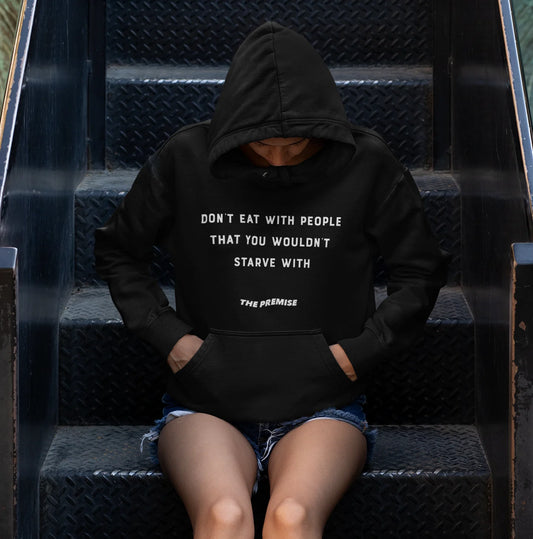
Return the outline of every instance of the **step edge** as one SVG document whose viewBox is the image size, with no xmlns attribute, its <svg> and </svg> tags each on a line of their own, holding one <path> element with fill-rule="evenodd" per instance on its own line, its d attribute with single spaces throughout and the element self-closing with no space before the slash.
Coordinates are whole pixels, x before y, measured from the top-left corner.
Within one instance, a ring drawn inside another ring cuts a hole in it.
<svg viewBox="0 0 533 539">
<path fill-rule="evenodd" d="M 78 325 L 82 322 L 85 323 L 99 321 L 103 324 L 108 325 L 112 322 L 116 322 L 119 325 L 123 325 L 122 321 L 117 311 L 112 305 L 109 295 L 109 291 L 105 284 L 78 287 L 73 290 L 60 319 L 60 328 L 71 325 Z M 468 317 L 460 316 L 451 316 L 445 317 L 441 316 L 429 317 L 427 324 L 432 325 L 437 325 L 448 321 L 466 326 L 473 324 L 473 319 L 463 291 L 460 285 L 452 284 L 447 284 L 441 290 L 441 294 L 451 298 L 455 301 L 462 304 L 467 310 L 469 315 Z M 75 308 L 76 304 L 81 301 L 88 301 L 92 299 L 95 301 L 109 301 L 113 310 L 103 318 L 100 316 L 91 316 L 75 317 L 68 317 L 69 309 Z M 382 299 L 386 296 L 386 285 L 379 285 L 374 287 L 376 298 L 377 300 Z M 162 290 L 167 296 L 171 302 L 173 302 L 174 290 L 173 286 L 161 286 Z M 444 302 L 445 298 L 440 294 L 436 306 L 437 309 L 440 301 Z M 445 311 L 444 307 L 441 307 Z"/>
<path fill-rule="evenodd" d="M 75 196 L 84 196 L 89 192 L 101 191 L 103 193 L 107 193 L 119 195 L 125 191 L 125 187 L 130 188 L 140 168 L 128 168 L 126 169 L 86 171 L 87 172 L 75 191 Z M 421 168 L 410 169 L 413 178 L 421 191 L 438 192 L 450 192 L 450 194 L 459 194 L 459 188 L 454 176 L 451 172 L 445 171 L 433 171 Z M 424 188 L 420 186 L 428 183 L 430 188 Z M 108 185 L 100 185 L 105 181 L 111 182 Z M 432 181 L 437 185 L 431 186 Z"/>
<path fill-rule="evenodd" d="M 40 475 L 41 479 L 62 476 L 57 472 L 61 470 L 63 475 L 86 477 L 135 477 L 140 478 L 148 476 L 164 478 L 157 465 L 135 466 L 130 469 L 126 466 L 122 468 L 105 462 L 105 455 L 101 454 L 98 460 L 94 460 L 94 466 L 84 470 L 78 467 L 73 468 L 71 458 L 60 458 L 54 453 L 56 449 L 55 444 L 63 444 L 68 443 L 68 436 L 79 437 L 83 435 L 83 431 L 95 433 L 103 438 L 112 439 L 114 430 L 119 435 L 120 430 L 130 432 L 128 435 L 140 437 L 152 427 L 148 425 L 129 426 L 125 429 L 121 426 L 107 425 L 103 426 L 58 426 L 46 457 L 42 466 Z M 476 465 L 471 468 L 457 467 L 443 463 L 441 467 L 436 466 L 434 471 L 422 467 L 409 469 L 401 468 L 396 469 L 390 466 L 371 468 L 363 472 L 362 478 L 377 478 L 385 476 L 402 478 L 421 477 L 435 478 L 442 477 L 476 477 L 488 479 L 491 473 L 484 449 L 477 428 L 473 425 L 422 425 L 374 425 L 389 436 L 393 445 L 395 431 L 399 435 L 408 431 L 414 431 L 421 436 L 426 430 L 429 435 L 440 429 L 443 435 L 456 439 L 466 436 L 470 438 L 473 445 L 469 445 L 471 462 Z M 132 445 L 125 450 L 127 454 L 133 454 L 134 450 Z"/>
<path fill-rule="evenodd" d="M 199 66 L 162 64 L 111 64 L 107 66 L 106 81 L 110 84 L 202 84 L 223 85 L 229 66 L 224 65 L 214 66 Z M 335 81 L 338 86 L 357 84 L 396 83 L 405 82 L 432 83 L 433 69 L 431 65 L 414 65 L 352 66 L 332 66 L 330 70 Z"/>
</svg>

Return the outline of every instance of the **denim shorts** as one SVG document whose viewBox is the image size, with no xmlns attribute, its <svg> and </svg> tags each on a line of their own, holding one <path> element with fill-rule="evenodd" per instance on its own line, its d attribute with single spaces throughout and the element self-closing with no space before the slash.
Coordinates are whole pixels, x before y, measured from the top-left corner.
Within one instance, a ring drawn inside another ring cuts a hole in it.
<svg viewBox="0 0 533 539">
<path fill-rule="evenodd" d="M 311 415 L 288 421 L 263 423 L 245 422 L 235 422 L 229 423 L 239 430 L 250 444 L 256 455 L 258 467 L 258 478 L 266 472 L 270 455 L 272 450 L 282 437 L 295 428 L 307 422 L 319 419 L 328 419 L 341 421 L 351 424 L 364 434 L 367 442 L 367 465 L 371 460 L 375 444 L 377 433 L 376 429 L 370 429 L 368 425 L 363 407 L 366 401 L 365 395 L 361 395 L 348 405 L 341 408 L 327 408 Z M 168 422 L 176 418 L 195 413 L 194 411 L 176 404 L 168 394 L 164 394 L 162 400 L 164 406 L 162 418 L 156 421 L 151 430 L 142 437 L 141 444 L 141 452 L 145 441 L 150 442 L 150 448 L 154 464 L 158 464 L 157 455 L 157 442 L 161 431 Z"/>
</svg>

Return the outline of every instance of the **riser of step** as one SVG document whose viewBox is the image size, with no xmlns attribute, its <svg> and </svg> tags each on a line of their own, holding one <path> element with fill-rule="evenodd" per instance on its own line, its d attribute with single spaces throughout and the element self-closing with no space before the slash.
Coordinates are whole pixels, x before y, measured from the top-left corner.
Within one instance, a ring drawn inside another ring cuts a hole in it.
<svg viewBox="0 0 533 539">
<path fill-rule="evenodd" d="M 447 537 L 467 537 L 471 539 L 488 539 L 490 518 L 490 474 L 475 428 L 470 426 L 446 426 L 390 427 L 378 427 L 378 437 L 374 458 L 361 477 L 348 491 L 331 516 L 324 536 L 328 539 L 400 537 L 434 538 Z M 140 437 L 149 427 L 61 427 L 56 434 L 41 472 L 40 489 L 41 539 L 144 538 L 191 538 L 190 524 L 182 504 L 157 466 L 151 464 L 148 449 L 142 456 L 139 452 Z M 262 481 L 258 495 L 253 498 L 254 511 L 259 524 L 268 496 L 268 481 Z"/>
<path fill-rule="evenodd" d="M 162 406 L 159 399 L 165 388 L 165 380 L 169 370 L 165 362 L 151 348 L 126 331 L 105 287 L 81 288 L 73 294 L 60 322 L 59 345 L 60 362 L 59 383 L 59 397 L 60 423 L 72 425 L 111 424 L 135 424 L 151 422 L 160 416 Z M 474 421 L 474 349 L 472 320 L 460 288 L 444 288 L 426 326 L 425 336 L 409 353 L 403 354 L 380 369 L 381 375 L 369 382 L 367 390 L 369 420 L 375 423 L 402 424 L 470 423 Z M 377 288 L 378 302 L 384 297 L 386 291 Z M 165 289 L 170 299 L 172 293 L 170 289 Z"/>
<path fill-rule="evenodd" d="M 335 0 L 324 2 L 317 0 L 303 0 L 227 1 L 203 0 L 199 2 L 152 0 L 107 0 L 107 62 L 128 63 L 172 63 L 211 64 L 228 63 L 238 46 L 255 27 L 268 20 L 273 20 L 292 28 L 307 37 L 330 65 L 350 64 L 402 64 L 432 63 L 433 25 L 432 3 L 425 0 L 361 0 L 357 1 Z"/>
<path fill-rule="evenodd" d="M 197 68 L 162 66 L 113 66 L 108 69 L 107 77 L 106 132 L 106 167 L 113 169 L 139 166 L 176 130 L 184 125 L 210 119 L 225 76 L 226 67 Z M 432 161 L 432 72 L 430 68 L 419 67 L 401 68 L 339 68 L 332 71 L 345 105 L 348 117 L 352 123 L 375 129 L 385 138 L 398 158 L 407 166 L 430 166 Z"/>
<path fill-rule="evenodd" d="M 77 189 L 75 198 L 75 277 L 77 285 L 94 284 L 102 284 L 94 269 L 94 231 L 108 220 L 129 189 L 136 174 L 136 170 L 123 170 L 110 173 L 90 173 Z M 448 174 L 429 173 L 424 171 L 415 171 L 414 176 L 422 196 L 429 222 L 443 249 L 452 254 L 449 272 L 449 282 L 458 282 L 460 271 L 460 204 L 458 187 Z M 162 284 L 172 284 L 174 280 L 173 266 L 168 256 L 156 249 L 155 254 L 154 271 Z M 383 283 L 385 279 L 383 269 L 381 265 L 376 271 L 376 283 Z"/>
</svg>

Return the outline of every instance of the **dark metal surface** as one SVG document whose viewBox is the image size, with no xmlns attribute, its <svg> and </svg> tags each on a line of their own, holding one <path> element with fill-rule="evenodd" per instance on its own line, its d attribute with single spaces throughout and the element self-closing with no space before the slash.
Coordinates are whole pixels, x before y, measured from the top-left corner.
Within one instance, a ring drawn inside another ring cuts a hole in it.
<svg viewBox="0 0 533 539">
<path fill-rule="evenodd" d="M 17 327 L 17 249 L 1 246 L 0 251 L 0 395 L 0 536 L 4 539 L 14 539 L 16 535 L 16 515 L 17 493 L 16 486 L 17 466 L 16 462 L 17 444 L 16 436 L 17 430 L 17 420 L 16 416 L 17 402 L 17 346 L 18 342 Z"/>
<path fill-rule="evenodd" d="M 351 538 L 416 537 L 433 538 L 448 537 L 489 538 L 489 470 L 475 428 L 467 426 L 421 426 L 417 427 L 380 427 L 374 459 L 362 476 L 348 492 L 330 518 L 325 537 L 344 539 Z M 139 452 L 140 438 L 149 427 L 63 427 L 59 429 L 42 470 L 41 495 L 44 501 L 41 511 L 41 539 L 53 539 L 169 537 L 182 538 L 191 537 L 189 523 L 183 506 L 157 468 L 151 464 L 148 448 L 142 456 Z M 268 491 L 266 481 L 253 501 L 257 517 L 263 513 Z"/>
<path fill-rule="evenodd" d="M 106 128 L 107 150 L 106 164 L 108 168 L 123 168 L 140 166 L 171 134 L 184 125 L 210 118 L 223 82 L 225 69 L 217 67 L 191 70 L 181 67 L 156 68 L 150 67 L 114 67 L 108 70 L 107 87 L 107 117 Z M 345 106 L 349 120 L 354 123 L 375 129 L 385 138 L 398 158 L 408 166 L 426 166 L 432 163 L 432 128 L 431 115 L 432 81 L 430 68 L 411 67 L 402 69 L 346 68 L 332 70 Z"/>
<path fill-rule="evenodd" d="M 91 174 L 80 184 L 76 192 L 75 204 L 75 280 L 77 285 L 90 284 L 102 284 L 94 269 L 94 233 L 97 227 L 102 226 L 111 216 L 124 196 L 129 190 L 136 173 L 134 170 L 120 170 L 109 174 L 104 172 Z M 174 269 L 169 255 L 158 248 L 154 248 L 154 262 L 152 268 L 162 284 L 170 284 L 174 282 Z"/>
<path fill-rule="evenodd" d="M 12 58 L 13 70 L 7 76 L 5 92 L 3 86 L 0 90 L 0 95 L 3 97 L 0 122 L 0 209 L 2 204 L 13 139 L 26 67 L 28 51 L 34 19 L 36 0 L 28 0 L 19 15 L 20 22 L 13 46 L 13 54 Z"/>
<path fill-rule="evenodd" d="M 72 271 L 73 252 L 72 237 L 73 211 L 73 189 L 85 164 L 86 140 L 86 90 L 87 76 L 86 57 L 86 3 L 81 0 L 40 0 L 37 4 L 22 93 L 11 151 L 9 171 L 5 188 L 0 225 L 0 245 L 17 247 L 19 255 L 19 373 L 18 490 L 17 513 L 19 537 L 37 537 L 38 493 L 38 479 L 39 467 L 57 419 L 57 327 L 59 314 L 73 278 Z"/>
<path fill-rule="evenodd" d="M 444 170 L 450 170 L 451 147 L 450 100 L 451 75 L 450 71 L 451 31 L 451 2 L 447 0 L 434 0 L 434 37 L 433 82 L 433 129 L 434 135 L 433 146 L 434 152 L 433 165 L 435 169 Z"/>
<path fill-rule="evenodd" d="M 126 330 L 105 289 L 89 289 L 73 296 L 67 307 L 60 327 L 59 342 L 60 365 L 59 370 L 59 421 L 63 424 L 134 424 L 150 422 L 160 416 L 162 407 L 159 399 L 165 388 L 167 369 L 165 362 L 150 346 L 136 338 Z"/>
<path fill-rule="evenodd" d="M 167 371 L 166 363 L 147 345 L 135 338 L 125 329 L 106 288 L 84 288 L 73 295 L 64 313 L 60 327 L 60 422 L 64 424 L 137 424 L 151 421 L 160 416 L 161 406 L 159 399 L 164 390 Z M 430 423 L 472 423 L 474 419 L 474 370 L 473 323 L 460 289 L 444 288 L 426 326 L 425 338 L 420 340 L 410 353 L 403 354 L 382 368 L 381 375 L 367 385 L 368 415 L 372 422 L 389 424 Z M 385 290 L 377 289 L 378 301 L 384 298 Z M 172 300 L 172 291 L 167 289 L 167 295 Z"/>
<path fill-rule="evenodd" d="M 531 292 L 533 284 L 533 243 L 515 244 L 513 248 L 512 296 L 513 300 L 511 334 L 511 363 L 510 367 L 511 385 L 511 470 L 511 528 L 515 539 L 525 539 L 531 536 L 533 529 L 533 469 L 530 458 L 533 454 L 533 358 L 532 347 L 533 337 L 532 333 L 533 323 L 533 298 Z"/>
<path fill-rule="evenodd" d="M 107 22 L 108 30 L 108 63 L 169 63 L 212 64 L 229 63 L 237 47 L 256 26 L 268 20 L 273 20 L 290 27 L 305 35 L 330 65 L 349 64 L 431 64 L 433 35 L 432 3 L 425 0 L 297 0 L 290 2 L 280 0 L 218 1 L 108 0 Z"/>
<path fill-rule="evenodd" d="M 457 0 L 452 3 L 452 31 L 453 56 L 452 79 L 452 133 L 454 174 L 462 191 L 463 254 L 462 258 L 465 292 L 476 321 L 477 416 L 481 434 L 493 472 L 494 490 L 494 537 L 504 538 L 509 536 L 509 420 L 509 313 L 510 247 L 512 242 L 529 241 L 531 236 L 527 189 L 525 184 L 511 88 L 506 65 L 507 61 L 497 0 L 478 0 L 467 2 Z"/>
<path fill-rule="evenodd" d="M 75 277 L 77 285 L 92 284 L 103 284 L 94 271 L 94 232 L 96 228 L 103 225 L 112 214 L 130 188 L 137 171 L 132 169 L 89 174 L 79 186 L 75 196 Z M 452 255 L 449 270 L 449 282 L 456 283 L 460 282 L 460 197 L 458 188 L 450 175 L 414 169 L 413 175 L 420 191 L 431 227 L 440 242 L 441 246 Z M 168 255 L 156 249 L 154 272 L 162 284 L 172 284 L 174 280 L 172 263 Z M 384 270 L 381 263 L 376 272 L 376 282 L 381 283 L 385 282 Z"/>
<path fill-rule="evenodd" d="M 106 11 L 105 6 L 106 0 L 92 0 L 87 4 L 88 14 L 88 58 L 89 62 L 87 107 L 88 155 L 88 168 L 95 169 L 102 169 L 105 165 L 105 117 L 106 85 L 105 79 L 106 67 Z"/>
</svg>

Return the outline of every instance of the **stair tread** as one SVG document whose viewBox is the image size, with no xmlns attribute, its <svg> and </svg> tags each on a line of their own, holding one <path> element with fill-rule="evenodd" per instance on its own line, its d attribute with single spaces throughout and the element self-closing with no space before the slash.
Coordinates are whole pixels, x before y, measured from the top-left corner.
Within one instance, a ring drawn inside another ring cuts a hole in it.
<svg viewBox="0 0 533 539">
<path fill-rule="evenodd" d="M 89 171 L 79 185 L 76 191 L 76 196 L 86 196 L 98 191 L 115 195 L 125 193 L 129 190 L 139 170 L 138 168 L 122 168 L 113 170 L 101 170 Z M 432 191 L 441 193 L 446 192 L 452 195 L 459 195 L 459 189 L 451 173 L 438 171 L 432 171 L 424 169 L 413 169 L 411 172 L 418 187 L 421 192 L 430 192 Z"/>
<path fill-rule="evenodd" d="M 123 65 L 116 64 L 108 66 L 106 75 L 108 82 L 120 82 L 182 84 L 191 83 L 202 84 L 222 84 L 226 76 L 229 66 L 222 65 L 214 66 L 207 66 L 144 64 L 131 64 Z M 355 66 L 349 65 L 329 68 L 337 85 L 352 84 L 371 84 L 388 82 L 415 81 L 432 82 L 432 67 L 425 65 L 410 66 L 406 65 L 392 66 Z"/>
<path fill-rule="evenodd" d="M 125 328 L 106 286 L 86 286 L 74 291 L 64 311 L 60 324 L 60 370 L 59 374 L 60 422 L 67 425 L 141 424 L 152 421 L 160 412 L 159 394 L 163 391 L 167 370 L 159 355 L 149 346 Z M 435 307 L 426 325 L 424 334 L 411 350 L 401 354 L 385 368 L 386 375 L 374 377 L 367 385 L 368 413 L 371 420 L 379 423 L 410 424 L 467 424 L 474 420 L 473 320 L 461 289 L 455 286 L 447 286 L 442 289 Z M 378 301 L 385 297 L 386 287 L 376 287 L 376 294 Z M 172 287 L 163 287 L 172 304 Z"/>
<path fill-rule="evenodd" d="M 490 537 L 490 470 L 475 427 L 459 425 L 405 426 L 386 425 L 378 427 L 378 436 L 373 459 L 361 476 L 342 498 L 329 519 L 324 535 L 328 539 L 344 537 L 385 537 L 396 531 L 396 536 L 431 537 L 468 537 L 483 539 Z M 182 503 L 157 465 L 152 462 L 149 448 L 140 454 L 140 439 L 150 426 L 58 427 L 40 474 L 41 525 L 42 535 L 46 537 L 111 537 L 115 538 L 150 537 L 181 538 L 192 537 L 189 520 Z M 268 500 L 268 481 L 261 481 L 258 493 L 252 501 L 258 536 Z"/>
<path fill-rule="evenodd" d="M 102 225 L 108 220 L 130 188 L 138 171 L 137 167 L 112 170 L 98 170 L 88 172 L 75 193 L 76 207 L 76 285 L 102 284 L 94 270 L 94 229 Z M 413 169 L 412 173 L 422 198 L 429 223 L 442 248 L 452 254 L 449 269 L 449 282 L 460 282 L 460 191 L 453 177 L 449 172 Z M 173 273 L 169 258 L 161 259 L 158 253 L 156 259 L 159 265 L 157 270 L 160 281 L 165 284 L 173 283 Z M 384 268 L 381 261 L 376 268 L 376 282 L 384 283 Z"/>
<path fill-rule="evenodd" d="M 107 287 L 103 286 L 86 286 L 74 290 L 66 306 L 61 319 L 61 324 L 92 322 L 100 320 L 104 324 L 115 323 L 122 324 L 121 318 L 113 303 Z M 469 324 L 473 323 L 467 303 L 460 286 L 445 286 L 440 293 L 435 306 L 428 319 L 428 324 L 440 323 L 444 321 L 453 321 L 454 323 Z M 381 302 L 386 296 L 386 286 L 376 286 L 375 290 L 377 303 Z M 163 289 L 169 299 L 170 303 L 174 305 L 173 288 L 164 286 Z"/>
<path fill-rule="evenodd" d="M 197 71 L 201 78 L 191 78 L 191 73 L 180 69 L 175 73 L 169 68 L 168 73 L 154 66 L 154 78 L 140 66 L 129 67 L 121 66 L 110 70 L 106 83 L 106 121 L 105 126 L 107 167 L 116 168 L 142 165 L 148 155 L 154 152 L 178 127 L 211 118 L 221 91 L 223 74 L 216 66 L 211 73 L 199 67 Z M 433 91 L 433 82 L 430 68 L 419 67 L 403 71 L 406 75 L 410 73 L 411 78 L 399 78 L 397 73 L 403 69 L 386 69 L 387 77 L 378 69 L 367 71 L 359 67 L 359 79 L 349 80 L 349 76 L 357 77 L 357 69 L 346 67 L 335 73 L 339 76 L 338 90 L 345 107 L 347 117 L 352 123 L 373 128 L 381 134 L 397 157 L 410 166 L 425 166 L 431 163 L 432 113 L 431 106 Z"/>
<path fill-rule="evenodd" d="M 253 28 L 266 21 L 272 20 L 294 29 L 306 36 L 328 63 L 355 61 L 386 64 L 404 62 L 431 61 L 433 24 L 433 5 L 423 0 L 389 0 L 382 2 L 359 0 L 355 3 L 342 0 L 291 2 L 272 0 L 258 2 L 254 0 L 225 2 L 205 1 L 198 4 L 157 0 L 114 0 L 107 2 L 107 57 L 113 60 L 128 61 L 183 62 L 201 61 L 208 63 L 231 59 L 237 47 Z"/>
<path fill-rule="evenodd" d="M 363 474 L 366 478 L 379 478 L 383 476 L 412 477 L 429 476 L 489 476 L 489 469 L 475 427 L 470 425 L 387 425 L 378 427 L 378 435 L 374 458 Z M 139 477 L 161 475 L 158 466 L 153 464 L 148 447 L 141 453 L 140 444 L 141 436 L 151 428 L 143 425 L 120 426 L 63 426 L 58 428 L 42 469 L 41 476 L 60 475 Z"/>
</svg>

